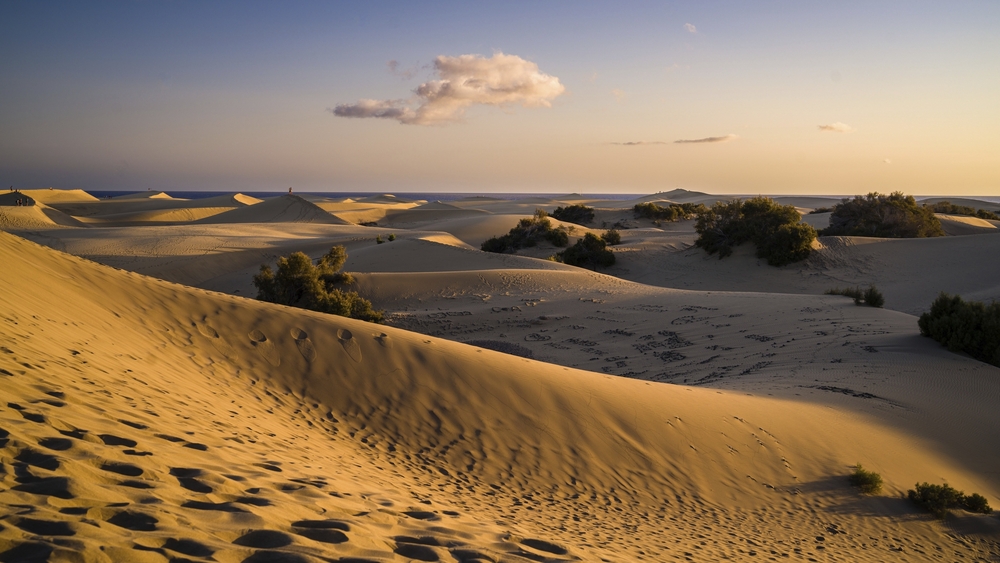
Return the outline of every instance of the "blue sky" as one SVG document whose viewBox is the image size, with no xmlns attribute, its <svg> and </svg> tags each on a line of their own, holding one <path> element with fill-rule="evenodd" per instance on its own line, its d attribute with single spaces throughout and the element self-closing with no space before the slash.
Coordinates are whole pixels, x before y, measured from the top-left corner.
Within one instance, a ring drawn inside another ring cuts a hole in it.
<svg viewBox="0 0 1000 563">
<path fill-rule="evenodd" d="M 648 192 L 679 187 L 729 193 L 848 193 L 901 190 L 918 194 L 998 194 L 1000 185 L 1000 4 L 994 2 L 765 2 L 317 3 L 125 2 L 109 3 L 5 2 L 0 10 L 0 181 L 25 187 L 48 186 L 106 189 L 305 190 L 442 191 Z M 478 54 L 487 70 L 460 70 L 461 80 L 489 70 L 497 52 L 523 60 L 525 72 L 559 81 L 561 93 L 524 94 L 504 102 L 482 95 L 434 122 L 339 117 L 329 110 L 368 99 L 416 110 L 428 102 L 413 93 L 421 84 L 459 80 L 443 76 L 435 60 Z M 725 138 L 725 143 L 676 144 L 674 140 Z"/>
</svg>

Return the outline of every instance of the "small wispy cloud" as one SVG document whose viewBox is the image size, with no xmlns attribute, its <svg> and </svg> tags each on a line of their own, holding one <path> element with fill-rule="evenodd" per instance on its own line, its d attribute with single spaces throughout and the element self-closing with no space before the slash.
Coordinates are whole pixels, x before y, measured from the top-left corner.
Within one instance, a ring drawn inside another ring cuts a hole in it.
<svg viewBox="0 0 1000 563">
<path fill-rule="evenodd" d="M 820 131 L 829 132 L 845 133 L 854 132 L 855 130 L 854 128 L 844 123 L 840 122 L 835 122 L 829 124 L 821 125 L 817 126 Z"/>
<path fill-rule="evenodd" d="M 728 135 L 711 137 L 696 139 L 683 139 L 674 141 L 674 143 L 683 144 L 710 143 L 722 143 L 731 141 L 737 139 L 739 135 L 731 134 Z"/>
<path fill-rule="evenodd" d="M 882 161 L 886 164 L 890 164 L 893 162 L 888 158 L 886 158 Z"/>
<path fill-rule="evenodd" d="M 621 102 L 626 98 L 627 94 L 622 89 L 615 89 L 611 90 L 611 94 L 615 97 L 616 102 Z"/>
<path fill-rule="evenodd" d="M 697 34 L 697 30 L 696 26 L 690 23 L 684 23 L 684 28 L 689 32 L 693 34 Z"/>
<path fill-rule="evenodd" d="M 412 79 L 418 73 L 418 66 L 416 65 L 403 69 L 398 61 L 394 60 L 387 61 L 387 67 L 390 73 L 406 80 Z"/>
<path fill-rule="evenodd" d="M 631 146 L 654 145 L 664 145 L 669 143 L 662 141 L 627 141 L 625 142 L 611 142 L 610 145 L 627 146 Z"/>
<path fill-rule="evenodd" d="M 525 107 L 551 107 L 551 101 L 565 92 L 565 88 L 556 77 L 541 72 L 536 64 L 517 56 L 498 52 L 489 58 L 471 54 L 454 57 L 440 56 L 434 60 L 433 67 L 438 79 L 422 83 L 414 91 L 414 96 L 407 100 L 378 100 L 364 99 L 352 104 L 340 104 L 328 111 L 339 117 L 395 119 L 403 124 L 434 125 L 459 121 L 467 108 L 476 105 L 504 107 L 514 105 Z"/>
</svg>

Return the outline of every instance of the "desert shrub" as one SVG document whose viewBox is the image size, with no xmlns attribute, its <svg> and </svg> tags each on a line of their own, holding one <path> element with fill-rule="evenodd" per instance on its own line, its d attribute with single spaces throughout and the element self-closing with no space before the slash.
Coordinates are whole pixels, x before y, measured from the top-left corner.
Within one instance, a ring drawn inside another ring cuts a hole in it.
<svg viewBox="0 0 1000 563">
<path fill-rule="evenodd" d="M 601 234 L 601 238 L 606 244 L 612 246 L 617 245 L 621 243 L 621 235 L 619 231 L 615 229 L 610 229 Z"/>
<path fill-rule="evenodd" d="M 924 207 L 931 209 L 935 213 L 954 215 L 978 217 L 978 218 L 992 220 L 1000 220 L 1000 216 L 987 210 L 974 208 L 969 206 L 956 205 L 946 201 L 930 204 L 924 204 Z"/>
<path fill-rule="evenodd" d="M 859 488 L 862 493 L 872 495 L 876 494 L 880 492 L 883 484 L 882 478 L 879 473 L 865 470 L 860 463 L 858 463 L 853 474 L 849 478 L 850 484 Z"/>
<path fill-rule="evenodd" d="M 860 305 L 863 301 L 864 291 L 859 287 L 852 288 L 848 287 L 849 288 L 833 288 L 825 291 L 825 295 L 838 295 L 850 297 L 854 299 L 856 304 Z"/>
<path fill-rule="evenodd" d="M 585 224 L 594 220 L 594 209 L 583 205 L 568 205 L 570 206 L 556 208 L 551 214 L 556 220 L 579 224 Z"/>
<path fill-rule="evenodd" d="M 831 212 L 833 211 L 833 208 L 829 207 L 819 207 L 821 208 L 816 208 L 810 211 L 808 214 L 817 214 Z"/>
<path fill-rule="evenodd" d="M 689 203 L 679 204 L 671 203 L 666 208 L 650 202 L 637 204 L 633 207 L 633 211 L 636 218 L 643 218 L 661 221 L 677 221 L 683 219 L 690 219 L 708 209 L 702 204 L 693 204 Z"/>
<path fill-rule="evenodd" d="M 388 241 L 391 242 L 396 240 L 396 235 L 394 234 L 389 234 L 387 238 Z"/>
<path fill-rule="evenodd" d="M 781 206 L 769 198 L 759 196 L 744 201 L 736 200 L 718 203 L 698 214 L 695 228 L 699 235 L 696 245 L 706 250 L 710 255 L 718 253 L 721 258 L 731 255 L 733 247 L 751 241 L 756 247 L 758 257 L 767 259 L 768 264 L 778 266 L 805 259 L 810 254 L 812 242 L 816 239 L 816 231 L 810 226 L 801 222 L 801 216 L 793 206 Z"/>
<path fill-rule="evenodd" d="M 834 207 L 830 219 L 830 226 L 819 233 L 824 236 L 859 236 L 901 238 L 916 238 L 941 236 L 945 234 L 940 223 L 930 208 L 918 206 L 914 198 L 900 192 L 884 195 L 872 192 L 866 196 L 857 196 L 852 199 L 845 199 Z"/>
<path fill-rule="evenodd" d="M 932 304 L 930 311 L 923 313 L 917 321 L 921 334 L 932 338 L 954 352 L 964 352 L 976 359 L 1000 367 L 1000 303 L 994 302 L 988 305 L 978 302 L 966 302 L 959 295 L 952 296 L 942 292 Z"/>
<path fill-rule="evenodd" d="M 386 241 L 380 236 L 382 235 L 377 235 L 375 240 L 377 244 L 382 244 Z"/>
<path fill-rule="evenodd" d="M 571 247 L 556 255 L 557 260 L 570 265 L 584 267 L 595 270 L 600 267 L 609 267 L 615 263 L 615 257 L 613 252 L 607 249 L 607 243 L 592 233 L 586 233 L 584 237 L 579 240 Z"/>
<path fill-rule="evenodd" d="M 540 241 L 545 240 L 558 247 L 566 247 L 569 242 L 568 234 L 563 227 L 553 228 L 545 210 L 537 209 L 533 217 L 523 219 L 505 235 L 490 238 L 481 244 L 481 250 L 488 252 L 503 253 L 512 253 L 522 248 L 537 246 Z"/>
<path fill-rule="evenodd" d="M 907 494 L 908 499 L 933 514 L 938 518 L 944 518 L 950 510 L 959 508 L 978 513 L 989 514 L 993 512 L 984 496 L 975 493 L 967 496 L 961 491 L 955 489 L 946 484 L 942 485 L 929 484 L 925 482 L 916 484 L 914 489 L 909 490 Z"/>
<path fill-rule="evenodd" d="M 873 307 L 880 308 L 884 306 L 884 297 L 880 291 L 873 285 L 872 285 L 864 292 L 863 299 L 864 304 Z"/>
<path fill-rule="evenodd" d="M 964 508 L 968 511 L 975 513 L 988 514 L 992 513 L 992 509 L 989 505 L 987 499 L 983 496 L 977 493 L 970 494 L 964 498 Z"/>
<path fill-rule="evenodd" d="M 373 310 L 371 302 L 359 296 L 357 292 L 341 290 L 338 286 L 354 283 L 353 277 L 348 273 L 339 272 L 346 260 L 347 254 L 344 246 L 335 246 L 314 265 L 308 256 L 300 251 L 278 259 L 276 273 L 267 265 L 262 265 L 259 273 L 253 277 L 253 283 L 258 291 L 257 299 L 264 301 L 374 322 L 380 322 L 383 318 L 383 312 Z"/>
<path fill-rule="evenodd" d="M 827 290 L 824 294 L 831 295 L 840 295 L 853 298 L 856 305 L 866 305 L 879 308 L 884 307 L 884 297 L 878 289 L 872 284 L 868 289 L 863 290 L 859 287 L 849 288 L 835 288 Z"/>
</svg>

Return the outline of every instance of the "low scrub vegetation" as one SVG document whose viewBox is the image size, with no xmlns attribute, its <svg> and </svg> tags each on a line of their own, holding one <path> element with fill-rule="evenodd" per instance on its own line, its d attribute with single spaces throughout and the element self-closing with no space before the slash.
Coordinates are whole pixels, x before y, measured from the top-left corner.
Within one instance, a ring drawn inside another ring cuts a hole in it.
<svg viewBox="0 0 1000 563">
<path fill-rule="evenodd" d="M 585 224 L 594 220 L 594 209 L 583 205 L 568 205 L 570 206 L 556 208 L 550 215 L 557 220 L 579 224 Z"/>
<path fill-rule="evenodd" d="M 849 478 L 850 484 L 860 489 L 863 494 L 873 495 L 877 494 L 881 491 L 883 482 L 880 474 L 870 471 L 864 469 L 860 463 L 858 463 L 853 474 Z"/>
<path fill-rule="evenodd" d="M 522 248 L 533 247 L 543 240 L 549 242 L 555 246 L 564 247 L 568 245 L 569 240 L 567 231 L 564 227 L 553 228 L 545 210 L 537 209 L 533 217 L 523 219 L 505 235 L 491 238 L 482 243 L 481 250 L 488 252 L 501 253 L 513 253 Z"/>
<path fill-rule="evenodd" d="M 852 199 L 845 199 L 834 207 L 830 219 L 830 226 L 819 233 L 824 236 L 858 236 L 900 238 L 915 238 L 944 236 L 945 234 L 939 221 L 930 208 L 919 206 L 913 197 L 897 192 L 887 195 L 872 192 L 865 196 L 857 196 Z"/>
<path fill-rule="evenodd" d="M 615 263 L 615 257 L 613 252 L 607 249 L 607 243 L 603 239 L 591 233 L 586 233 L 584 237 L 579 240 L 572 246 L 555 256 L 556 260 L 570 265 L 593 269 L 609 267 Z"/>
<path fill-rule="evenodd" d="M 932 338 L 954 352 L 964 352 L 978 360 L 1000 367 L 1000 303 L 994 302 L 988 305 L 980 302 L 967 302 L 957 295 L 952 296 L 942 292 L 932 304 L 930 310 L 921 315 L 918 322 L 921 334 Z"/>
<path fill-rule="evenodd" d="M 621 236 L 620 232 L 616 229 L 610 229 L 601 234 L 601 238 L 607 245 L 612 246 L 617 245 L 621 243 Z"/>
<path fill-rule="evenodd" d="M 816 214 L 832 212 L 834 208 L 830 207 L 819 207 L 821 208 L 816 208 L 808 212 L 810 213 L 807 214 Z"/>
<path fill-rule="evenodd" d="M 930 204 L 924 204 L 924 207 L 931 209 L 935 213 L 951 215 L 968 216 L 989 220 L 1000 220 L 1000 218 L 997 214 L 984 209 L 978 209 L 968 206 L 956 205 L 946 201 Z"/>
<path fill-rule="evenodd" d="M 262 265 L 260 271 L 252 280 L 258 292 L 257 299 L 264 301 L 374 322 L 382 322 L 383 312 L 374 310 L 370 301 L 360 297 L 356 291 L 345 291 L 338 287 L 354 283 L 351 274 L 339 272 L 348 257 L 345 248 L 339 245 L 334 247 L 314 265 L 309 257 L 300 251 L 278 258 L 276 274 L 268 265 Z"/>
<path fill-rule="evenodd" d="M 708 209 L 702 204 L 693 204 L 689 203 L 679 204 L 671 203 L 667 207 L 663 207 L 654 203 L 649 202 L 637 204 L 633 207 L 633 211 L 636 218 L 642 218 L 669 222 L 693 218 Z"/>
<path fill-rule="evenodd" d="M 884 297 L 880 291 L 872 284 L 868 289 L 863 290 L 859 287 L 851 288 L 836 288 L 825 291 L 826 295 L 840 295 L 853 298 L 856 305 L 865 305 L 880 308 L 884 306 Z"/>
<path fill-rule="evenodd" d="M 907 498 L 922 508 L 932 513 L 938 518 L 944 519 L 951 509 L 963 509 L 973 513 L 991 514 L 992 510 L 986 498 L 978 494 L 966 495 L 961 491 L 955 489 L 946 484 L 942 485 L 929 484 L 925 482 L 916 484 L 914 489 L 908 491 Z"/>
<path fill-rule="evenodd" d="M 801 222 L 801 216 L 793 206 L 781 206 L 769 198 L 759 196 L 746 200 L 735 200 L 717 203 L 698 214 L 695 228 L 699 235 L 696 245 L 706 250 L 711 255 L 718 252 L 720 259 L 732 254 L 733 248 L 746 242 L 751 242 L 755 245 L 758 257 L 766 259 L 769 265 L 780 266 L 805 259 L 811 251 L 811 246 L 817 235 L 815 229 Z"/>
</svg>

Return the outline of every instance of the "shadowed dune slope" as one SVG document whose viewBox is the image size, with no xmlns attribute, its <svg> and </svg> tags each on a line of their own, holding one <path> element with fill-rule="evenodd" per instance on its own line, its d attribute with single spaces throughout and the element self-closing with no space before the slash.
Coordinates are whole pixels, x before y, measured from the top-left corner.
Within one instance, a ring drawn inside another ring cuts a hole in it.
<svg viewBox="0 0 1000 563">
<path fill-rule="evenodd" d="M 951 476 L 955 485 L 983 484 L 918 439 L 838 410 L 741 394 L 629 380 L 545 364 L 395 329 L 206 292 L 104 267 L 0 233 L 0 257 L 6 266 L 0 304 L 3 339 L 0 368 L 6 403 L 1 408 L 0 560 L 66 559 L 81 551 L 87 561 L 165 561 L 182 555 L 226 561 L 511 561 L 622 561 L 683 559 L 696 550 L 704 559 L 742 558 L 763 553 L 804 557 L 830 551 L 847 560 L 885 560 L 901 549 L 916 560 L 933 560 L 943 547 L 969 558 L 1000 556 L 996 519 L 966 516 L 958 524 L 979 530 L 957 544 L 939 525 L 892 498 L 861 499 L 844 484 L 846 468 L 860 459 L 884 472 L 891 493 L 907 486 L 914 473 Z"/>
<path fill-rule="evenodd" d="M 330 214 L 315 204 L 295 195 L 284 195 L 278 197 L 267 199 L 260 203 L 235 209 L 197 221 L 200 224 L 249 223 L 303 223 L 346 224 L 346 222 Z"/>
</svg>

